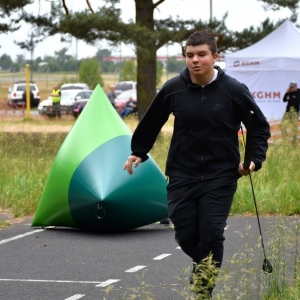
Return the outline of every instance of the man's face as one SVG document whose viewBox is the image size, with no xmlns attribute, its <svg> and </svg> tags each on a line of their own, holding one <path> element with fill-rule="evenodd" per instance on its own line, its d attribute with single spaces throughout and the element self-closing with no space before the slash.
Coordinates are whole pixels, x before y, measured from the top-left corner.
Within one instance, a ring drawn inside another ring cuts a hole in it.
<svg viewBox="0 0 300 300">
<path fill-rule="evenodd" d="M 297 85 L 293 85 L 295 86 L 290 86 L 290 91 L 292 92 L 297 91 Z"/>
<path fill-rule="evenodd" d="M 212 72 L 213 66 L 218 56 L 217 53 L 213 54 L 212 53 L 208 45 L 207 44 L 203 44 L 203 45 L 194 46 L 188 45 L 186 48 L 186 63 L 189 70 L 192 75 L 197 76 L 202 76 Z"/>
</svg>

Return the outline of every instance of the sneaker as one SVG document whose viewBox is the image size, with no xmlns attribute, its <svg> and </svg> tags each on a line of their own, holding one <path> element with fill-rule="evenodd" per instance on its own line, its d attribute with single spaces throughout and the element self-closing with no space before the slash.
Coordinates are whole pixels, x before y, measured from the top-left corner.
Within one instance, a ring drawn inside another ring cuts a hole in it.
<svg viewBox="0 0 300 300">
<path fill-rule="evenodd" d="M 169 221 L 169 228 L 174 229 L 174 225 L 172 221 L 170 219 Z"/>
</svg>

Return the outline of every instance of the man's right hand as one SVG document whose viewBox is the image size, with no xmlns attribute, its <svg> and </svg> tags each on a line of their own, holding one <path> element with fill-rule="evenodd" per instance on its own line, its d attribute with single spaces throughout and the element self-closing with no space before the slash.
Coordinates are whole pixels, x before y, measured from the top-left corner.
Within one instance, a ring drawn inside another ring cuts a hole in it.
<svg viewBox="0 0 300 300">
<path fill-rule="evenodd" d="M 136 168 L 142 160 L 141 158 L 133 155 L 131 157 L 130 155 L 124 165 L 124 170 L 128 170 L 126 171 L 131 175 L 133 174 L 132 165 L 133 162 L 134 164 L 134 168 Z"/>
</svg>

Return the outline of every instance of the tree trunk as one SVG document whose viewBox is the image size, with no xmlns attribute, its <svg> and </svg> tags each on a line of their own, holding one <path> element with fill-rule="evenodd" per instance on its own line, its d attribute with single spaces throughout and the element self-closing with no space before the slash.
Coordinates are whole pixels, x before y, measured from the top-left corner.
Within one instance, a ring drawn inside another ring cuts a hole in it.
<svg viewBox="0 0 300 300">
<path fill-rule="evenodd" d="M 137 90 L 138 108 L 139 120 L 144 115 L 151 102 L 156 94 L 156 49 L 155 40 L 151 39 L 148 34 L 140 33 L 145 35 L 143 40 L 136 45 L 137 53 Z M 154 12 L 154 6 L 152 0 L 135 0 L 136 4 L 136 24 L 145 26 L 149 31 L 154 31 L 154 20 L 153 16 Z"/>
</svg>

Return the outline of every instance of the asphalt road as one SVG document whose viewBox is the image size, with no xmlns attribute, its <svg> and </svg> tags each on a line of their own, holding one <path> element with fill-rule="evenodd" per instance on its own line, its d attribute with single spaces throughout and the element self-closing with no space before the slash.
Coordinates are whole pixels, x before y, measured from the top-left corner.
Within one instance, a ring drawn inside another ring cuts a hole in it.
<svg viewBox="0 0 300 300">
<path fill-rule="evenodd" d="M 152 224 L 124 233 L 104 234 L 65 228 L 31 228 L 31 219 L 27 218 L 23 221 L 0 231 L 0 300 L 68 300 L 129 299 L 124 297 L 126 290 L 129 295 L 142 286 L 143 282 L 147 285 L 146 290 L 160 300 L 171 300 L 182 299 L 177 293 L 187 288 L 187 276 L 183 272 L 184 268 L 190 267 L 191 261 L 178 246 L 174 239 L 174 231 L 165 225 Z M 249 234 L 249 243 L 257 243 L 259 235 L 256 217 L 230 217 L 225 233 L 225 251 L 223 267 L 227 265 L 230 258 L 244 241 L 241 235 Z M 275 218 L 261 218 L 261 224 L 263 232 L 267 229 Z M 262 262 L 262 252 L 260 248 L 260 253 L 255 253 L 257 260 Z M 106 293 L 107 288 L 111 288 L 110 293 Z M 176 276 L 181 277 L 183 281 L 178 280 Z"/>
</svg>

